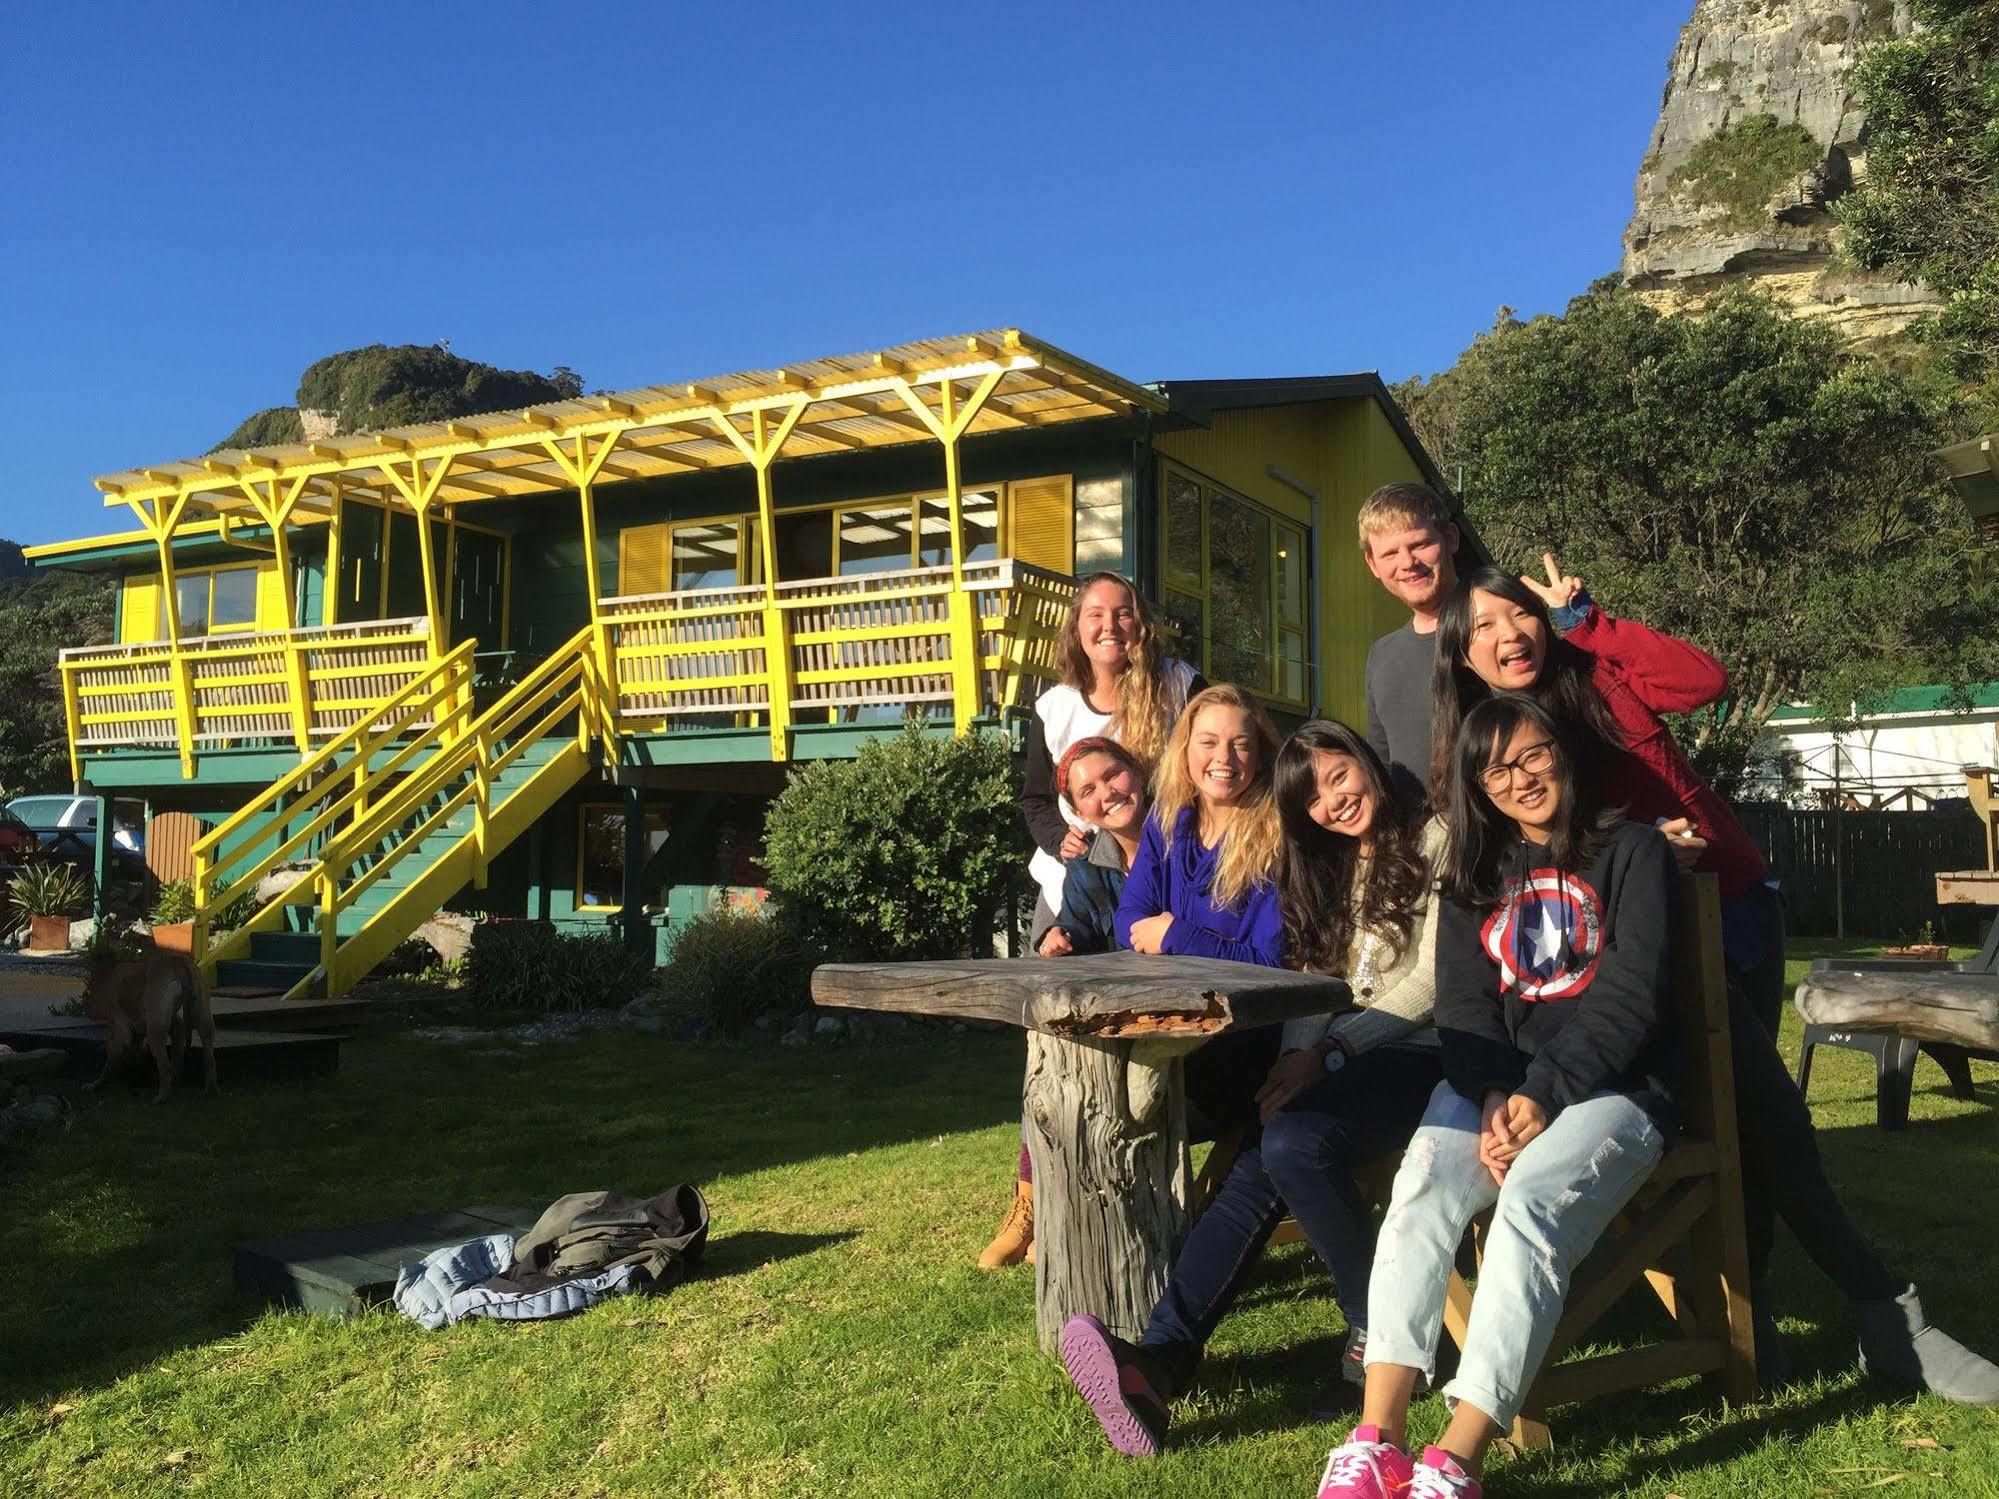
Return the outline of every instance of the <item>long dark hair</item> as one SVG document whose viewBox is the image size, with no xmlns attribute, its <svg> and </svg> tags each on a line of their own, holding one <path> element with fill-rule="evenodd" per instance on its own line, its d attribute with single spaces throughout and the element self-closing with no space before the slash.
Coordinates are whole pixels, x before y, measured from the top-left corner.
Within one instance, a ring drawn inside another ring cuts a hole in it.
<svg viewBox="0 0 1999 1499">
<path fill-rule="evenodd" d="M 1440 610 L 1432 688 L 1432 728 L 1429 796 L 1433 807 L 1449 806 L 1453 794 L 1449 783 L 1459 728 L 1472 706 L 1493 697 L 1493 689 L 1466 663 L 1472 630 L 1472 592 L 1493 594 L 1531 613 L 1540 623 L 1548 645 L 1541 673 L 1527 692 L 1557 718 L 1614 747 L 1623 747 L 1624 739 L 1592 678 L 1590 663 L 1583 653 L 1559 638 L 1545 602 L 1518 577 L 1494 566 L 1482 566 L 1465 577 Z M 1594 756 L 1582 768 L 1591 769 Z"/>
<path fill-rule="evenodd" d="M 1593 750 L 1593 736 L 1582 734 L 1526 693 L 1496 693 L 1475 705 L 1461 723 L 1452 748 L 1452 769 L 1447 779 L 1450 795 L 1444 809 L 1448 842 L 1440 873 L 1440 883 L 1448 898 L 1479 908 L 1495 907 L 1503 897 L 1502 856 L 1518 837 L 1517 825 L 1497 807 L 1480 783 L 1479 774 L 1524 725 L 1539 731 L 1555 746 L 1555 761 L 1548 775 L 1561 786 L 1561 803 L 1543 858 L 1556 869 L 1574 873 L 1589 863 L 1624 817 L 1621 808 L 1603 809 L 1589 789 L 1588 777 L 1576 774 L 1580 758 Z"/>
<path fill-rule="evenodd" d="M 1370 930 L 1389 943 L 1396 963 L 1406 951 L 1430 873 L 1418 848 L 1412 810 L 1399 799 L 1378 756 L 1363 737 L 1337 721 L 1321 719 L 1306 722 L 1284 743 L 1276 758 L 1272 781 L 1283 835 L 1278 877 L 1286 963 L 1297 968 L 1327 972 L 1345 971 L 1357 930 Z M 1372 834 L 1372 856 L 1364 889 L 1354 889 L 1360 859 L 1358 839 L 1327 831 L 1311 820 L 1308 810 L 1316 788 L 1314 751 L 1350 755 L 1358 764 L 1376 803 Z"/>
</svg>

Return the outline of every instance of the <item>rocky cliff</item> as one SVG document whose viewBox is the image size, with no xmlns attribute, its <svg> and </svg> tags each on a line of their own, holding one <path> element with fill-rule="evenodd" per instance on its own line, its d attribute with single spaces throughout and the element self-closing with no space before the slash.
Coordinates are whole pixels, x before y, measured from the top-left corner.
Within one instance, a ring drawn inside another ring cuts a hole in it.
<svg viewBox="0 0 1999 1499">
<path fill-rule="evenodd" d="M 1667 311 L 1696 310 L 1721 286 L 1749 281 L 1775 293 L 1801 313 L 1830 320 L 1855 344 L 1876 345 L 1892 338 L 1918 313 L 1934 305 L 1923 289 L 1866 277 L 1839 262 L 1839 229 L 1829 207 L 1865 173 L 1865 116 L 1850 80 L 1855 63 L 1870 45 L 1909 32 L 1908 6 L 1895 0 L 1698 0 L 1671 60 L 1661 111 L 1637 179 L 1635 214 L 1626 232 L 1623 268 L 1627 284 Z"/>
</svg>

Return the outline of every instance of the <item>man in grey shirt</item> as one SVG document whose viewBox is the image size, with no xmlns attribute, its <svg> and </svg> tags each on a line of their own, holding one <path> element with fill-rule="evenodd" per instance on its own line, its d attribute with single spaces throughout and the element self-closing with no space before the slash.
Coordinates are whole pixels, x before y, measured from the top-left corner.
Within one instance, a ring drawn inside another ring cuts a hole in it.
<svg viewBox="0 0 1999 1499">
<path fill-rule="evenodd" d="M 1458 581 L 1453 560 L 1461 539 L 1444 500 L 1425 483 L 1397 482 L 1378 488 L 1363 504 L 1358 515 L 1359 539 L 1368 570 L 1389 593 L 1412 610 L 1410 622 L 1376 641 L 1370 651 L 1365 672 L 1368 741 L 1386 765 L 1398 792 L 1424 797 L 1430 756 L 1431 686 L 1439 611 Z"/>
</svg>

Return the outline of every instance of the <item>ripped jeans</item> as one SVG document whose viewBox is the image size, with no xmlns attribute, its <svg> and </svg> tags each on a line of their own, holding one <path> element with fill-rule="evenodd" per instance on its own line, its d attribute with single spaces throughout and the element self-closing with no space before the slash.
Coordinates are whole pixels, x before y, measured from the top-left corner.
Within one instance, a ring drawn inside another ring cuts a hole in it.
<svg viewBox="0 0 1999 1499">
<path fill-rule="evenodd" d="M 1458 1371 L 1443 1392 L 1451 1401 L 1467 1401 L 1504 1429 L 1511 1425 L 1551 1343 L 1573 1271 L 1658 1162 L 1665 1142 L 1657 1125 L 1624 1094 L 1601 1093 L 1561 1111 L 1547 1130 L 1519 1153 L 1500 1188 L 1477 1159 L 1481 1107 L 1443 1083 L 1437 1087 L 1396 1175 L 1392 1200 L 1378 1238 L 1370 1289 L 1366 1362 L 1413 1367 L 1432 1377 L 1451 1270 L 1465 1229 L 1482 1210 L 1495 1208 Z"/>
</svg>

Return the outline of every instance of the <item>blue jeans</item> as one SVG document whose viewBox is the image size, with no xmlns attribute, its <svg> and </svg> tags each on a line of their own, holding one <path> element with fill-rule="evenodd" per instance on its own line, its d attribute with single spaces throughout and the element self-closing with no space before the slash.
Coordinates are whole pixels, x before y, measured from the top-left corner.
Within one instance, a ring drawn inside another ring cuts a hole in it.
<svg viewBox="0 0 1999 1499">
<path fill-rule="evenodd" d="M 1252 1126 L 1228 1178 L 1191 1231 L 1141 1341 L 1170 1398 L 1190 1377 L 1208 1338 L 1234 1299 L 1287 1208 L 1332 1274 L 1336 1299 L 1351 1329 L 1365 1329 L 1374 1246 L 1372 1211 L 1353 1180 L 1352 1168 L 1405 1146 L 1439 1077 L 1440 1059 L 1435 1047 L 1386 1046 L 1366 1052 L 1300 1095 L 1260 1131 Z M 1252 1093 L 1263 1078 L 1239 1068 L 1238 1084 Z"/>
<path fill-rule="evenodd" d="M 1603 1092 L 1561 1111 L 1543 1134 L 1524 1147 L 1499 1187 L 1477 1159 L 1481 1106 L 1440 1083 L 1402 1161 L 1374 1261 L 1366 1362 L 1415 1367 L 1432 1376 L 1449 1280 L 1457 1249 L 1471 1220 L 1488 1207 L 1495 1210 L 1457 1373 L 1443 1391 L 1448 1399 L 1467 1401 L 1503 1428 L 1509 1427 L 1549 1348 L 1574 1269 L 1659 1161 L 1665 1143 L 1657 1125 L 1625 1095 Z"/>
</svg>

